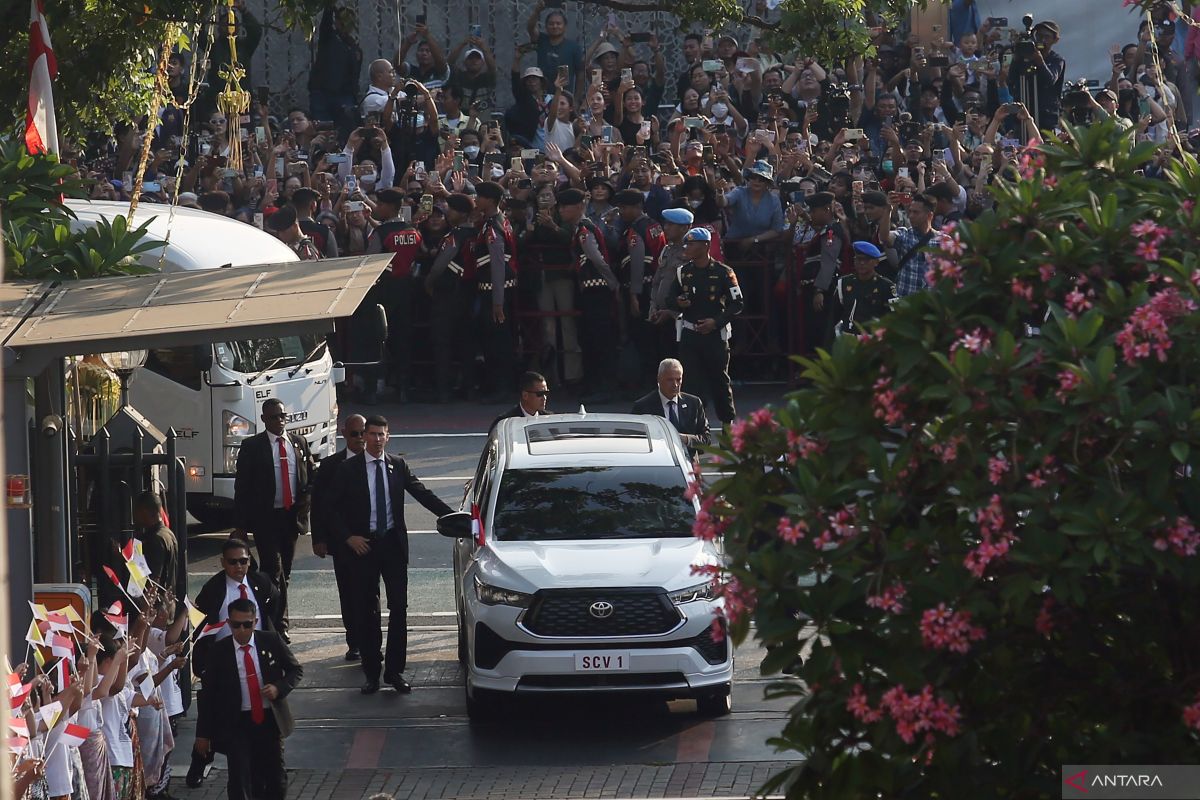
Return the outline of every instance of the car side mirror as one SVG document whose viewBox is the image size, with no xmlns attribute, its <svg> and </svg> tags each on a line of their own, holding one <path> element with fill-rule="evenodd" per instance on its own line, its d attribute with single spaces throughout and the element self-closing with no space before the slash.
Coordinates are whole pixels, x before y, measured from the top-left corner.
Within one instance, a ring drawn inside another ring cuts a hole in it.
<svg viewBox="0 0 1200 800">
<path fill-rule="evenodd" d="M 437 522 L 437 530 L 439 534 L 447 538 L 460 539 L 471 538 L 473 534 L 472 529 L 472 515 L 465 511 L 457 511 L 439 518 Z"/>
<path fill-rule="evenodd" d="M 378 360 L 382 362 L 385 358 L 386 354 L 386 343 L 389 335 L 387 314 L 383 305 L 375 304 L 375 313 L 372 320 L 373 332 L 379 345 L 379 355 Z"/>
</svg>

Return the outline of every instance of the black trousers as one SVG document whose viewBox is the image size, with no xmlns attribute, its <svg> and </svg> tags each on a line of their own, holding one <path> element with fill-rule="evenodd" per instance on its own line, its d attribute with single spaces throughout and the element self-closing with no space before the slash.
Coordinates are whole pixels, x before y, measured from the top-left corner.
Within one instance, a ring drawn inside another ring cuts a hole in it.
<svg viewBox="0 0 1200 800">
<path fill-rule="evenodd" d="M 334 544 L 329 549 L 329 554 L 333 561 L 335 580 L 338 593 L 340 612 L 345 632 L 346 643 L 348 648 L 358 648 L 351 634 L 352 624 L 352 611 L 350 594 L 353 583 L 353 577 L 350 571 L 350 562 L 354 555 L 352 551 L 344 544 Z"/>
<path fill-rule="evenodd" d="M 730 355 L 728 342 L 721 339 L 719 331 L 703 335 L 684 328 L 679 344 L 679 357 L 684 369 L 684 376 L 690 389 L 703 399 L 712 398 L 719 419 L 724 423 L 730 423 L 736 416 L 731 382 L 728 371 Z"/>
<path fill-rule="evenodd" d="M 254 724 L 250 712 L 242 712 L 241 724 L 224 735 L 221 750 L 225 753 L 228 763 L 228 800 L 284 800 L 287 793 L 287 778 L 284 763 L 284 749 L 283 740 L 272 711 L 267 710 L 263 724 Z"/>
<path fill-rule="evenodd" d="M 404 390 L 409 388 L 412 383 L 411 367 L 412 353 L 412 295 L 414 279 L 410 276 L 405 277 L 392 277 L 384 279 L 388 325 L 387 349 L 388 353 L 388 376 L 397 389 Z"/>
<path fill-rule="evenodd" d="M 350 612 L 350 638 L 360 648 L 362 668 L 368 679 L 379 679 L 381 666 L 385 675 L 400 675 L 406 667 L 407 633 L 407 563 L 398 537 L 392 532 L 382 538 L 371 540 L 371 550 L 365 555 L 357 555 L 351 551 L 348 557 Z M 388 609 L 388 632 L 385 662 L 383 651 L 379 582 L 383 579 Z"/>
<path fill-rule="evenodd" d="M 475 335 L 483 353 L 486 379 L 484 389 L 484 394 L 510 396 L 516 386 L 516 360 L 515 321 L 513 317 L 512 288 L 505 291 L 504 323 L 496 323 L 493 315 L 492 296 L 490 291 L 476 291 Z"/>
<path fill-rule="evenodd" d="M 579 340 L 583 358 L 583 383 L 592 392 L 611 389 L 615 386 L 618 348 L 618 337 L 613 315 L 613 295 L 607 288 L 588 288 L 580 292 L 578 303 L 580 314 Z"/>
<path fill-rule="evenodd" d="M 645 284 L 638 296 L 640 314 L 628 316 L 628 326 L 629 338 L 637 353 L 638 363 L 635 385 L 643 384 L 657 375 L 657 367 L 660 360 L 656 328 L 646 319 L 651 299 L 649 284 Z"/>
<path fill-rule="evenodd" d="M 462 392 L 464 383 L 470 385 L 470 371 L 473 365 L 473 355 L 467 322 L 471 313 L 469 298 L 466 290 L 457 278 L 452 277 L 438 283 L 433 289 L 431 312 L 431 344 L 435 368 L 435 384 L 439 397 L 448 397 L 458 387 Z"/>
<path fill-rule="evenodd" d="M 271 514 L 260 521 L 259 527 L 252 531 L 254 535 L 254 546 L 257 551 L 259 569 L 268 575 L 276 584 L 280 591 L 279 619 L 275 621 L 279 632 L 285 631 L 289 628 L 288 605 L 288 587 L 299 533 L 294 508 L 292 510 L 274 509 Z"/>
</svg>

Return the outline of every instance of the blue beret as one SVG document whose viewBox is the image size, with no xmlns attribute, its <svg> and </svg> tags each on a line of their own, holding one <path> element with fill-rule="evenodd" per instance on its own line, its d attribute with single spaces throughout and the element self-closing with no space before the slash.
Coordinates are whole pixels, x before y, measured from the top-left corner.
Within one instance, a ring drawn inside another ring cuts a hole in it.
<svg viewBox="0 0 1200 800">
<path fill-rule="evenodd" d="M 711 233 L 707 228 L 697 227 L 689 230 L 684 236 L 682 241 L 686 243 L 691 242 L 711 242 Z"/>
<path fill-rule="evenodd" d="M 680 208 L 665 209 L 662 213 L 663 222 L 680 225 L 691 225 L 694 220 L 694 216 L 692 212 L 686 209 Z"/>
<path fill-rule="evenodd" d="M 857 241 L 853 243 L 853 248 L 856 253 L 867 256 L 871 258 L 883 258 L 883 253 L 873 243 L 865 241 Z"/>
</svg>

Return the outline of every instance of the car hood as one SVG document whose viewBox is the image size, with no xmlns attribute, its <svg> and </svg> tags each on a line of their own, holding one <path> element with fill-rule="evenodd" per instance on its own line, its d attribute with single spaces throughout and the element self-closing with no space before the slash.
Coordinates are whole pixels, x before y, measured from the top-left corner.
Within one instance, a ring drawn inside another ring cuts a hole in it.
<svg viewBox="0 0 1200 800">
<path fill-rule="evenodd" d="M 547 588 L 652 587 L 676 590 L 704 582 L 704 578 L 691 574 L 693 566 L 719 563 L 720 554 L 713 543 L 689 537 L 657 539 L 581 541 L 513 542 L 490 541 L 478 560 L 479 577 L 486 582 L 520 591 L 531 592 Z"/>
</svg>

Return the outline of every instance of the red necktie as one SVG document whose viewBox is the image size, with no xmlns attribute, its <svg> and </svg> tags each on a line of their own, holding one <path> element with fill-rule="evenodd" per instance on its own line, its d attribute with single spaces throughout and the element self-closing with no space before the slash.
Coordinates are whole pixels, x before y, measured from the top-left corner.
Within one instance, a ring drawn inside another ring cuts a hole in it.
<svg viewBox="0 0 1200 800">
<path fill-rule="evenodd" d="M 250 645 L 243 645 L 242 648 L 246 679 L 251 708 L 251 717 L 254 723 L 261 724 L 265 719 L 263 701 L 259 681 L 250 652 Z"/>
<path fill-rule="evenodd" d="M 240 584 L 239 587 L 240 594 L 240 598 L 244 600 L 248 599 L 247 588 L 245 584 Z"/>
<path fill-rule="evenodd" d="M 282 505 L 285 510 L 289 510 L 293 504 L 292 493 L 288 464 L 288 460 L 287 451 L 282 437 L 277 438 L 279 451 L 280 469 L 281 473 L 280 477 L 282 488 Z"/>
</svg>

